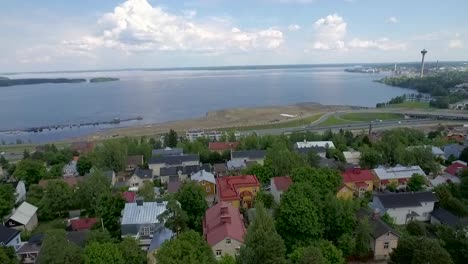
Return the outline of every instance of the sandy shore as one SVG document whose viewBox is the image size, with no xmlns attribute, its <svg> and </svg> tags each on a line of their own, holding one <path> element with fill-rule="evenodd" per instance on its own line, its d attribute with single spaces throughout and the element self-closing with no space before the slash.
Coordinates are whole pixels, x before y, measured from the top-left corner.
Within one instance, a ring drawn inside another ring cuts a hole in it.
<svg viewBox="0 0 468 264">
<path fill-rule="evenodd" d="M 315 103 L 301 103 L 287 106 L 270 106 L 250 108 L 235 108 L 209 112 L 204 117 L 142 126 L 120 128 L 110 129 L 95 133 L 80 139 L 93 140 L 100 140 L 113 137 L 155 135 L 166 133 L 171 129 L 185 133 L 185 130 L 197 128 L 208 130 L 212 130 L 233 128 L 245 126 L 252 126 L 273 124 L 300 119 L 336 111 L 353 109 L 353 107 L 345 106 L 326 106 Z M 292 115 L 296 117 L 288 117 L 280 114 Z"/>
</svg>

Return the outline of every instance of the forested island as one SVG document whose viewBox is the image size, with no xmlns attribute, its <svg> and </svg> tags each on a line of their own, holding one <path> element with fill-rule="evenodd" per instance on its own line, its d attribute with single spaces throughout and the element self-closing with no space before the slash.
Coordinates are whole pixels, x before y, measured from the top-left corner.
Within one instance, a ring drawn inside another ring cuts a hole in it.
<svg viewBox="0 0 468 264">
<path fill-rule="evenodd" d="M 89 80 L 90 83 L 107 82 L 114 81 L 118 81 L 119 79 L 119 78 L 103 77 L 96 77 L 98 78 L 93 78 Z"/>
<path fill-rule="evenodd" d="M 35 84 L 54 83 L 77 83 L 86 82 L 86 79 L 79 79 L 57 78 L 34 78 L 20 79 L 16 79 L 0 78 L 0 87 L 12 86 L 19 85 L 31 85 Z"/>
</svg>

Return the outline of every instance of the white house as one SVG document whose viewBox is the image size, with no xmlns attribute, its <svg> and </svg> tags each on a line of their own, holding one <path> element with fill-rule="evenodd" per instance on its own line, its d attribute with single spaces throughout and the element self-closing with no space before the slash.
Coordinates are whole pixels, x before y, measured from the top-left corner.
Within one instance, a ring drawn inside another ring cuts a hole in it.
<svg viewBox="0 0 468 264">
<path fill-rule="evenodd" d="M 6 221 L 5 226 L 13 228 L 19 230 L 23 230 L 32 231 L 38 224 L 37 212 L 38 208 L 24 201 L 14 212 L 10 218 Z"/>
<path fill-rule="evenodd" d="M 191 142 L 195 141 L 198 138 L 204 137 L 205 135 L 205 134 L 204 130 L 198 129 L 191 129 L 186 131 L 186 138 Z"/>
<path fill-rule="evenodd" d="M 287 176 L 283 176 L 281 177 L 275 177 L 271 178 L 271 187 L 270 191 L 276 203 L 279 204 L 282 196 L 284 192 L 286 192 L 289 187 L 292 183 L 291 177 Z"/>
<path fill-rule="evenodd" d="M 7 226 L 0 225 L 0 246 L 11 246 L 15 248 L 15 252 L 19 248 L 20 248 L 22 243 L 20 235 L 21 233 L 20 231 L 15 229 L 6 227 Z"/>
<path fill-rule="evenodd" d="M 11 183 L 15 189 L 15 204 L 17 204 L 26 200 L 26 191 L 25 184 L 24 182 L 20 180 L 20 181 L 11 182 Z"/>
<path fill-rule="evenodd" d="M 297 152 L 302 153 L 311 150 L 315 151 L 320 157 L 325 158 L 326 154 L 326 150 L 329 148 L 334 149 L 335 147 L 332 141 L 307 141 L 305 140 L 301 142 L 297 142 L 294 144 L 294 148 Z"/>
<path fill-rule="evenodd" d="M 373 208 L 378 210 L 383 213 L 387 213 L 391 217 L 392 217 L 397 225 L 404 225 L 411 221 L 429 221 L 434 208 L 435 202 L 439 202 L 434 193 L 426 191 L 427 192 L 417 192 L 395 193 L 383 193 L 374 195 L 372 205 Z"/>
<path fill-rule="evenodd" d="M 193 165 L 200 165 L 200 160 L 198 154 L 181 154 L 183 155 L 160 156 L 153 156 L 148 163 L 149 168 L 153 170 L 153 176 L 160 176 L 161 168 L 166 167 L 190 166 Z"/>
</svg>

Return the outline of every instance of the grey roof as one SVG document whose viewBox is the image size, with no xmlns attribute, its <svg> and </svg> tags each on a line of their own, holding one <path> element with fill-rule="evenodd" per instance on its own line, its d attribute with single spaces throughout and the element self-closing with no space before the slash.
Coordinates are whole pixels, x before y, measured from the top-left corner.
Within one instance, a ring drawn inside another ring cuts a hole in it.
<svg viewBox="0 0 468 264">
<path fill-rule="evenodd" d="M 126 187 L 127 185 L 127 183 L 125 182 L 115 182 L 113 186 L 113 187 L 117 188 Z"/>
<path fill-rule="evenodd" d="M 384 207 L 385 208 L 391 208 L 412 207 L 416 207 L 421 206 L 421 202 L 437 202 L 438 200 L 436 196 L 431 192 L 428 191 L 424 192 L 417 192 L 395 193 L 389 193 L 375 194 L 374 197 L 378 198 Z"/>
<path fill-rule="evenodd" d="M 152 156 L 165 156 L 178 155 L 182 155 L 183 153 L 183 149 L 181 148 L 167 148 L 163 149 L 156 149 L 152 150 Z"/>
<path fill-rule="evenodd" d="M 442 208 L 435 208 L 431 215 L 433 217 L 440 221 L 441 223 L 449 226 L 455 228 L 468 225 L 468 219 L 464 218 L 460 218 L 457 216 Z"/>
<path fill-rule="evenodd" d="M 215 173 L 222 173 L 226 172 L 227 168 L 225 163 L 218 163 L 213 165 L 213 169 Z"/>
<path fill-rule="evenodd" d="M 229 160 L 227 163 L 227 169 L 230 170 L 236 170 L 246 168 L 246 164 L 244 160 Z"/>
<path fill-rule="evenodd" d="M 163 227 L 159 227 L 153 234 L 153 238 L 151 241 L 148 251 L 150 252 L 154 250 L 159 248 L 164 242 L 171 239 L 174 235 L 174 234 L 170 229 Z"/>
<path fill-rule="evenodd" d="M 195 161 L 199 162 L 199 155 L 197 154 L 186 154 L 188 155 L 183 154 L 185 155 L 165 156 L 160 156 L 152 157 L 149 162 L 149 164 L 157 164 L 176 165 L 180 165 L 184 162 L 188 162 Z"/>
<path fill-rule="evenodd" d="M 326 148 L 321 146 L 313 146 L 315 147 L 298 148 L 293 149 L 298 153 L 303 154 L 307 154 L 312 151 L 316 153 L 326 153 Z"/>
<path fill-rule="evenodd" d="M 157 217 L 161 214 L 166 210 L 167 200 L 162 202 L 143 202 L 143 205 L 139 206 L 135 203 L 126 203 L 123 211 L 123 215 L 121 223 L 122 225 L 135 224 L 146 224 L 157 223 Z"/>
<path fill-rule="evenodd" d="M 451 144 L 444 146 L 444 150 L 443 148 L 444 154 L 447 159 L 452 155 L 457 159 L 458 159 L 461 153 L 466 146 L 465 145 L 455 144 Z"/>
<path fill-rule="evenodd" d="M 153 172 L 151 169 L 146 169 L 136 168 L 133 174 L 143 179 L 145 179 L 152 178 Z"/>
<path fill-rule="evenodd" d="M 232 151 L 231 156 L 234 159 L 239 159 L 243 158 L 248 159 L 261 159 L 265 158 L 266 152 L 265 150 L 248 150 L 246 151 Z"/>
<path fill-rule="evenodd" d="M 23 202 L 15 211 L 13 215 L 9 218 L 21 224 L 26 225 L 30 220 L 36 213 L 38 209 L 38 208 L 26 202 Z"/>
<path fill-rule="evenodd" d="M 375 239 L 377 239 L 383 235 L 389 232 L 393 233 L 397 236 L 399 236 L 399 234 L 395 231 L 382 220 L 378 217 L 372 217 L 372 212 L 369 210 L 364 208 L 360 208 L 356 213 L 357 218 L 360 219 L 367 219 L 371 227 L 371 236 Z"/>
<path fill-rule="evenodd" d="M 426 175 L 420 166 L 404 166 L 397 164 L 399 165 L 397 165 L 393 167 L 387 167 L 379 166 L 378 168 L 374 169 L 374 171 L 379 180 L 399 179 L 402 178 L 409 178 L 414 174 L 418 174 L 426 177 Z"/>
<path fill-rule="evenodd" d="M 33 253 L 39 253 L 40 249 L 41 249 L 41 245 L 40 244 L 32 243 L 26 243 L 18 249 L 16 253 L 18 254 Z"/>
<path fill-rule="evenodd" d="M 17 230 L 7 227 L 3 226 L 5 225 L 0 225 L 0 243 L 7 244 L 15 237 L 21 232 Z"/>
<path fill-rule="evenodd" d="M 187 166 L 165 167 L 160 168 L 160 176 L 171 176 L 178 175 L 178 172 L 181 171 L 181 174 L 187 175 L 191 175 L 191 174 L 199 171 L 200 170 L 200 166 L 198 165 L 189 165 Z"/>
<path fill-rule="evenodd" d="M 80 231 L 71 231 L 66 233 L 67 240 L 74 243 L 80 247 L 84 247 L 87 237 L 90 232 L 89 230 L 84 230 Z"/>
</svg>

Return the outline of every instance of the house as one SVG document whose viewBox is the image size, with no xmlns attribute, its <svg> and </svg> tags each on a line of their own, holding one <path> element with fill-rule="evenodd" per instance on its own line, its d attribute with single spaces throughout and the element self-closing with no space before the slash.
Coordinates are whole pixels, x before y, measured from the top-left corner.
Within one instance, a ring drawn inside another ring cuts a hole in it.
<svg viewBox="0 0 468 264">
<path fill-rule="evenodd" d="M 72 231 L 77 231 L 88 230 L 92 228 L 97 222 L 97 218 L 82 218 L 80 219 L 73 219 L 69 221 L 70 223 L 70 227 Z"/>
<path fill-rule="evenodd" d="M 404 225 L 411 221 L 430 221 L 430 215 L 434 209 L 435 202 L 439 201 L 432 192 L 426 191 L 424 192 L 389 193 L 374 194 L 372 205 L 373 208 L 378 210 L 383 213 L 387 213 L 391 217 L 392 217 L 397 225 Z"/>
<path fill-rule="evenodd" d="M 22 180 L 18 181 L 10 182 L 10 183 L 13 187 L 15 190 L 15 204 L 17 204 L 26 200 L 26 190 L 24 181 L 20 181 Z"/>
<path fill-rule="evenodd" d="M 431 146 L 431 151 L 435 158 L 444 160 L 446 159 L 445 156 L 445 152 L 441 149 L 439 147 Z"/>
<path fill-rule="evenodd" d="M 183 149 L 181 148 L 173 148 L 167 147 L 163 149 L 156 149 L 152 150 L 152 155 L 153 157 L 158 156 L 178 156 L 183 155 Z"/>
<path fill-rule="evenodd" d="M 213 171 L 216 177 L 221 177 L 225 175 L 226 175 L 227 171 L 227 167 L 225 163 L 217 163 L 213 165 Z"/>
<path fill-rule="evenodd" d="M 6 222 L 5 226 L 13 228 L 19 230 L 23 230 L 32 231 L 38 224 L 37 212 L 38 208 L 24 201 L 14 212 Z"/>
<path fill-rule="evenodd" d="M 73 142 L 70 147 L 71 150 L 79 152 L 81 154 L 86 154 L 92 151 L 95 147 L 95 142 L 89 141 L 80 141 L 78 142 Z"/>
<path fill-rule="evenodd" d="M 357 166 L 358 165 L 359 165 L 361 153 L 358 151 L 350 150 L 352 151 L 343 151 L 343 154 L 345 158 L 346 162 Z"/>
<path fill-rule="evenodd" d="M 436 187 L 442 184 L 452 183 L 459 184 L 461 181 L 459 177 L 451 175 L 447 173 L 443 174 L 445 175 L 440 175 L 434 178 L 435 179 L 430 179 L 429 181 L 431 185 L 431 186 Z"/>
<path fill-rule="evenodd" d="M 198 182 L 204 189 L 206 193 L 206 195 L 214 195 L 216 192 L 216 183 L 215 179 L 214 174 L 211 173 L 204 170 L 200 170 L 200 171 L 196 173 L 191 176 L 191 180 L 194 181 Z"/>
<path fill-rule="evenodd" d="M 157 251 L 165 241 L 170 240 L 174 235 L 174 233 L 169 229 L 163 226 L 159 226 L 153 234 L 153 239 L 151 240 L 147 255 L 148 259 L 148 264 L 156 264 L 157 262 L 155 256 L 155 254 Z"/>
<path fill-rule="evenodd" d="M 65 165 L 63 169 L 63 176 L 66 177 L 74 177 L 79 175 L 78 171 L 77 170 L 77 164 L 79 157 L 74 157 L 72 161 Z"/>
<path fill-rule="evenodd" d="M 353 169 L 348 169 L 341 173 L 343 179 L 343 183 L 349 187 L 353 191 L 354 195 L 358 197 L 362 197 L 367 192 L 373 192 L 373 184 L 374 176 L 371 170 L 366 170 L 358 168 L 351 168 Z"/>
<path fill-rule="evenodd" d="M 445 145 L 443 149 L 444 153 L 445 159 L 449 160 L 452 159 L 458 159 L 461 153 L 466 146 L 465 145 L 457 144 L 448 144 L 450 145 Z"/>
<path fill-rule="evenodd" d="M 229 255 L 235 257 L 239 252 L 240 248 L 244 242 L 244 237 L 246 233 L 246 229 L 244 225 L 243 218 L 240 213 L 239 210 L 229 203 L 224 202 L 220 202 L 207 210 L 203 219 L 203 234 L 205 239 L 209 245 L 211 247 L 216 258 L 220 258 L 224 255 Z"/>
<path fill-rule="evenodd" d="M 247 165 L 245 161 L 243 160 L 229 160 L 226 167 L 228 172 L 239 172 L 244 169 L 247 168 Z"/>
<path fill-rule="evenodd" d="M 353 198 L 354 194 L 354 189 L 353 189 L 347 185 L 343 183 L 338 187 L 336 195 L 337 198 L 345 200 L 349 200 Z"/>
<path fill-rule="evenodd" d="M 135 187 L 139 188 L 142 187 L 145 181 L 153 181 L 153 173 L 151 169 L 145 169 L 137 168 L 133 173 L 133 175 L 129 178 L 127 182 L 127 186 L 131 187 Z"/>
<path fill-rule="evenodd" d="M 271 178 L 270 183 L 271 183 L 271 187 L 270 191 L 276 203 L 279 204 L 283 193 L 287 191 L 289 187 L 292 183 L 292 179 L 288 176 L 282 176 L 280 177 L 275 177 Z"/>
<path fill-rule="evenodd" d="M 446 173 L 453 176 L 460 176 L 459 173 L 468 168 L 467 164 L 465 162 L 458 160 L 453 162 L 452 163 L 452 164 L 447 167 L 444 171 Z"/>
<path fill-rule="evenodd" d="M 468 218 L 461 218 L 457 216 L 442 208 L 437 208 L 433 209 L 435 210 L 431 213 L 431 218 L 430 223 L 433 224 L 443 224 L 448 226 L 456 230 L 459 229 L 464 229 L 468 227 Z"/>
<path fill-rule="evenodd" d="M 167 188 L 168 193 L 177 193 L 181 186 L 180 178 L 177 176 L 170 176 L 168 181 Z"/>
<path fill-rule="evenodd" d="M 312 150 L 316 152 L 320 157 L 325 158 L 326 154 L 326 149 L 331 148 L 335 148 L 335 147 L 332 141 L 308 141 L 304 140 L 303 142 L 296 142 L 294 145 L 294 149 L 299 152 L 303 152 L 305 150 L 308 152 Z"/>
<path fill-rule="evenodd" d="M 240 176 L 233 176 L 217 178 L 216 180 L 217 194 L 217 198 L 218 202 L 222 202 L 221 201 L 229 203 L 236 208 L 250 208 L 255 197 L 257 193 L 260 189 L 260 184 L 256 176 L 252 175 L 244 175 Z"/>
<path fill-rule="evenodd" d="M 312 147 L 294 148 L 294 151 L 300 154 L 305 155 L 309 154 L 309 152 L 313 152 L 320 156 L 321 158 L 325 158 L 326 156 L 326 148 L 321 146 L 312 146 Z"/>
<path fill-rule="evenodd" d="M 263 165 L 266 153 L 266 151 L 264 150 L 248 150 L 244 151 L 231 151 L 231 160 L 242 160 L 246 162 L 252 161 L 256 161 L 258 164 Z"/>
<path fill-rule="evenodd" d="M 220 141 L 222 137 L 224 134 L 223 132 L 219 131 L 208 131 L 205 135 L 209 140 L 210 141 Z"/>
<path fill-rule="evenodd" d="M 463 142 L 465 139 L 465 135 L 463 133 L 457 132 L 449 132 L 446 137 L 447 141 L 455 141 L 459 143 Z"/>
<path fill-rule="evenodd" d="M 15 251 L 19 249 L 22 243 L 21 240 L 21 232 L 18 230 L 4 226 L 5 225 L 0 225 L 0 246 L 10 246 L 14 247 Z"/>
<path fill-rule="evenodd" d="M 213 152 L 217 152 L 221 154 L 226 151 L 229 151 L 236 150 L 239 144 L 239 142 L 209 142 L 209 150 Z"/>
<path fill-rule="evenodd" d="M 404 189 L 407 187 L 407 183 L 413 174 L 418 174 L 427 177 L 423 170 L 418 166 L 407 166 L 397 165 L 394 167 L 386 167 L 380 166 L 373 170 L 376 177 L 374 179 L 374 188 L 386 189 L 387 185 L 395 185 L 397 189 Z"/>
<path fill-rule="evenodd" d="M 161 183 L 166 183 L 168 182 L 170 177 L 174 176 L 178 177 L 180 182 L 187 180 L 191 175 L 197 172 L 201 169 L 200 165 L 189 165 L 185 166 L 169 167 L 164 167 L 160 168 L 159 178 L 161 181 Z"/>
<path fill-rule="evenodd" d="M 160 169 L 164 167 L 176 167 L 181 166 L 200 165 L 200 161 L 199 156 L 198 154 L 184 154 L 182 155 L 160 156 L 156 156 L 151 158 L 148 164 L 149 168 L 153 170 L 153 176 L 160 176 Z"/>
<path fill-rule="evenodd" d="M 144 161 L 144 156 L 142 155 L 134 155 L 132 156 L 127 156 L 126 165 L 126 171 L 132 171 L 143 165 Z"/>
<path fill-rule="evenodd" d="M 204 134 L 204 130 L 200 129 L 191 129 L 186 131 L 186 138 L 191 142 L 195 141 L 196 139 L 204 137 L 205 133 Z"/>
<path fill-rule="evenodd" d="M 374 255 L 374 260 L 378 261 L 383 260 L 389 259 L 390 255 L 395 248 L 397 248 L 400 236 L 400 235 L 383 221 L 380 217 L 379 212 L 372 212 L 369 210 L 364 208 L 360 208 L 356 214 L 358 219 L 367 219 L 370 227 L 371 228 L 370 233 L 371 237 L 370 242 L 370 248 Z"/>
<path fill-rule="evenodd" d="M 38 240 L 38 235 L 34 235 L 16 251 L 16 253 L 20 261 L 20 263 L 27 264 L 32 264 L 36 263 L 42 244 L 42 239 L 43 237 L 41 233 Z"/>
<path fill-rule="evenodd" d="M 122 196 L 126 203 L 132 203 L 136 201 L 136 193 L 134 192 L 128 191 L 126 191 L 122 193 Z"/>
<path fill-rule="evenodd" d="M 158 217 L 165 211 L 166 211 L 167 201 L 159 202 L 144 202 L 141 200 L 137 200 L 136 203 L 126 203 L 122 212 L 121 225 L 121 233 L 122 237 L 132 237 L 138 240 L 141 246 L 147 249 L 150 245 L 156 231 L 165 225 L 158 221 Z"/>
</svg>

